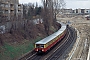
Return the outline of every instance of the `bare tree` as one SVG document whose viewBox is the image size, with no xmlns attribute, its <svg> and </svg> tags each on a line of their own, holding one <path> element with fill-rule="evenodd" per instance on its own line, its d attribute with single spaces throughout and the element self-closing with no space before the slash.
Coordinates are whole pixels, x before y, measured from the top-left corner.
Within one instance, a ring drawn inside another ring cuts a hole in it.
<svg viewBox="0 0 90 60">
<path fill-rule="evenodd" d="M 43 22 L 46 34 L 49 35 L 49 16 L 48 18 L 49 15 L 48 14 L 50 13 L 48 7 L 48 0 L 42 0 L 43 4 L 43 8 L 44 6 L 42 15 L 43 19 Z"/>
<path fill-rule="evenodd" d="M 2 21 L 2 17 L 3 15 L 2 4 L 0 0 L 0 24 Z"/>
<path fill-rule="evenodd" d="M 57 22 L 56 15 L 59 13 L 61 13 L 63 8 L 65 8 L 66 4 L 64 1 L 65 0 L 53 0 L 53 18 L 54 16 L 53 23 L 54 27 L 56 27 L 56 20 Z"/>
<path fill-rule="evenodd" d="M 62 9 L 65 8 L 66 4 L 64 1 L 65 0 L 53 0 L 53 4 L 54 12 L 55 19 L 56 19 L 56 15 L 60 12 L 62 12 Z"/>
<path fill-rule="evenodd" d="M 56 22 L 56 15 L 60 12 L 61 8 L 64 8 L 65 7 L 65 3 L 64 0 L 42 0 L 43 4 L 43 21 L 46 33 L 48 34 L 46 35 L 49 35 L 50 27 L 53 25 L 57 25 L 55 24 Z"/>
<path fill-rule="evenodd" d="M 3 40 L 1 37 L 2 37 L 2 34 L 0 34 L 0 44 L 3 45 L 4 45 Z"/>
</svg>

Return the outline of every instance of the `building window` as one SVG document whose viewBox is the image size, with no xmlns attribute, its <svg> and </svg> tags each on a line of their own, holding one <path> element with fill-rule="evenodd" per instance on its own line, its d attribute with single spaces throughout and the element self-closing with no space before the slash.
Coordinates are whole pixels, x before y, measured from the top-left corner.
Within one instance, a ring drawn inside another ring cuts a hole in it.
<svg viewBox="0 0 90 60">
<path fill-rule="evenodd" d="M 4 7 L 4 4 L 1 4 L 1 7 Z"/>
<path fill-rule="evenodd" d="M 11 10 L 11 13 L 14 13 L 14 10 Z"/>
<path fill-rule="evenodd" d="M 21 8 L 20 4 L 19 6 L 18 4 L 18 8 Z"/>
<path fill-rule="evenodd" d="M 12 7 L 10 8 L 14 8 L 14 5 L 13 4 L 9 5 Z"/>
<path fill-rule="evenodd" d="M 5 7 L 9 7 L 6 3 Z"/>
<path fill-rule="evenodd" d="M 8 10 L 5 10 L 5 14 L 8 14 Z"/>
<path fill-rule="evenodd" d="M 18 10 L 18 13 L 21 13 L 21 10 Z"/>
</svg>

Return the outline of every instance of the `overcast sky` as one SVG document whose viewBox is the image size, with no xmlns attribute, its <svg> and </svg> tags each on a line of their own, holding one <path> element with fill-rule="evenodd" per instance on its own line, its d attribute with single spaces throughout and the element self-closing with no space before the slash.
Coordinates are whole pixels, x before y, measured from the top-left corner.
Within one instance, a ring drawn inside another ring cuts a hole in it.
<svg viewBox="0 0 90 60">
<path fill-rule="evenodd" d="M 74 9 L 81 8 L 90 8 L 90 0 L 64 0 L 66 3 L 66 8 L 70 8 Z M 19 0 L 19 2 L 24 4 L 25 3 L 30 3 L 28 2 L 33 3 L 38 2 L 41 6 L 41 0 Z"/>
</svg>

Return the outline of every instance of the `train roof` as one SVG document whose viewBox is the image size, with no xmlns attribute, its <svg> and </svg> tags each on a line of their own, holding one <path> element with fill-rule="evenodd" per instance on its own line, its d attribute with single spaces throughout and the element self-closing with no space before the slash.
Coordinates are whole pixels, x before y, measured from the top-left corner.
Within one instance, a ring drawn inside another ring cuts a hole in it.
<svg viewBox="0 0 90 60">
<path fill-rule="evenodd" d="M 35 43 L 36 44 L 46 44 L 47 43 L 56 37 L 60 34 L 66 29 L 66 25 L 62 23 L 59 23 L 62 25 L 60 29 L 56 32 L 49 36 Z"/>
</svg>

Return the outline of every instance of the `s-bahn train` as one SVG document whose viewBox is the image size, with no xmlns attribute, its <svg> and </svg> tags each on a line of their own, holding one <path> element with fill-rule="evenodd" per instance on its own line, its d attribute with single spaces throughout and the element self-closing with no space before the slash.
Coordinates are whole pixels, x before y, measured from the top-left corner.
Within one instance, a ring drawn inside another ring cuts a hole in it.
<svg viewBox="0 0 90 60">
<path fill-rule="evenodd" d="M 61 24 L 61 28 L 56 32 L 49 36 L 35 43 L 35 49 L 33 49 L 37 52 L 46 52 L 51 49 L 55 44 L 56 46 L 56 43 L 60 41 L 65 35 L 67 30 L 67 26 L 64 24 L 60 22 L 57 22 Z"/>
</svg>

